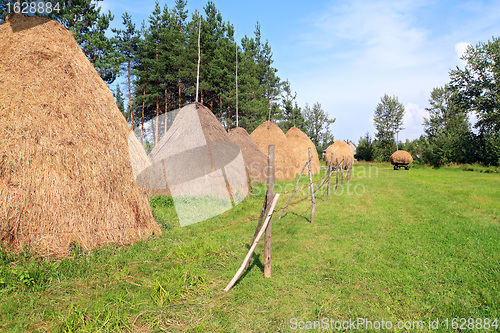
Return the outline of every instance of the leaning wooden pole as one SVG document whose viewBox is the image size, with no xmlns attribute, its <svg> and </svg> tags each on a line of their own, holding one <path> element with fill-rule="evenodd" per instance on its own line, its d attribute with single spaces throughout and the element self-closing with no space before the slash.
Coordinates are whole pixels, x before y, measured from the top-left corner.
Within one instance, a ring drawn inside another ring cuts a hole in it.
<svg viewBox="0 0 500 333">
<path fill-rule="evenodd" d="M 333 163 L 333 153 L 331 153 L 331 157 L 329 165 L 329 173 L 328 180 L 327 195 L 327 199 L 329 202 L 330 198 L 330 185 L 332 173 Z"/>
<path fill-rule="evenodd" d="M 312 205 L 311 216 L 311 221 L 309 222 L 313 223 L 314 222 L 315 206 L 314 187 L 312 179 L 312 168 L 311 164 L 312 164 L 311 158 L 312 158 L 311 152 L 311 148 L 309 146 L 308 151 L 308 156 L 309 160 L 308 169 L 310 186 L 311 198 Z"/>
<path fill-rule="evenodd" d="M 272 230 L 272 213 L 265 232 L 264 257 L 264 276 L 267 278 L 271 277 L 271 252 Z M 267 191 L 267 196 L 270 200 L 270 198 L 274 197 L 275 168 L 275 145 L 268 145 L 268 161 L 269 171 L 267 177 L 268 188 Z M 268 204 L 269 207 L 269 201 Z"/>
<path fill-rule="evenodd" d="M 274 197 L 266 218 L 263 225 L 256 238 L 253 242 L 242 264 L 238 270 L 233 278 L 225 288 L 224 291 L 226 292 L 230 290 L 241 276 L 255 249 L 267 226 L 271 218 L 276 204 L 279 197 L 279 192 Z"/>
</svg>

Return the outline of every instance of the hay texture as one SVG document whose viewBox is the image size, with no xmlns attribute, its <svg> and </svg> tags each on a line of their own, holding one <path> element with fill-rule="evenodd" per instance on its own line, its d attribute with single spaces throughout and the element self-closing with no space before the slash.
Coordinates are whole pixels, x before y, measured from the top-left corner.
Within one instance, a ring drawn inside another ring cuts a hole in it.
<svg viewBox="0 0 500 333">
<path fill-rule="evenodd" d="M 247 196 L 249 189 L 244 160 L 240 148 L 230 140 L 227 132 L 210 110 L 199 103 L 193 103 L 182 108 L 177 115 L 170 128 L 154 148 L 149 155 L 152 163 L 153 190 L 160 190 L 168 188 L 173 198 L 180 224 L 183 226 L 202 221 L 232 208 L 232 204 L 238 204 Z M 191 204 L 204 197 L 209 204 L 201 205 Z"/>
<path fill-rule="evenodd" d="M 402 150 L 398 150 L 391 155 L 389 160 L 392 165 L 399 164 L 409 164 L 413 162 L 413 158 L 412 157 L 407 151 Z"/>
<path fill-rule="evenodd" d="M 78 243 L 84 250 L 96 249 L 106 243 L 124 245 L 162 231 L 154 220 L 147 199 L 136 185 L 130 161 L 130 153 L 127 142 L 130 129 L 117 107 L 110 90 L 83 53 L 70 32 L 57 22 L 37 17 L 27 18 L 21 15 L 15 15 L 0 27 L 0 140 L 0 242 L 4 248 L 16 252 L 29 248 L 33 252 L 43 256 L 65 256 L 70 254 L 70 248 Z"/>
<path fill-rule="evenodd" d="M 262 152 L 267 156 L 268 150 L 268 146 L 274 144 L 275 146 L 275 171 L 276 179 L 281 180 L 294 180 L 297 172 L 297 163 L 295 159 L 295 153 L 293 147 L 287 139 L 286 135 L 283 132 L 276 124 L 270 121 L 266 121 L 257 127 L 250 135 Z"/>
<path fill-rule="evenodd" d="M 354 162 L 354 155 L 351 149 L 348 144 L 343 141 L 336 141 L 326 149 L 325 159 L 327 166 L 330 162 L 332 152 L 333 154 L 333 164 L 340 163 L 343 159 L 343 169 L 347 169 L 348 167 L 352 167 Z"/>
<path fill-rule="evenodd" d="M 308 158 L 308 148 L 311 148 L 312 162 L 312 173 L 316 174 L 320 172 L 320 163 L 316 148 L 314 144 L 306 134 L 301 131 L 301 130 L 294 126 L 287 131 L 286 136 L 288 141 L 294 148 L 295 156 L 294 156 L 298 170 L 300 173 L 300 168 L 307 162 Z M 305 168 L 302 174 L 307 174 L 309 169 Z"/>
<path fill-rule="evenodd" d="M 251 181 L 256 182 L 263 182 L 267 181 L 267 170 L 268 160 L 266 155 L 260 150 L 255 142 L 244 128 L 236 127 L 228 131 L 230 141 L 239 146 L 242 152 L 247 172 Z"/>
</svg>

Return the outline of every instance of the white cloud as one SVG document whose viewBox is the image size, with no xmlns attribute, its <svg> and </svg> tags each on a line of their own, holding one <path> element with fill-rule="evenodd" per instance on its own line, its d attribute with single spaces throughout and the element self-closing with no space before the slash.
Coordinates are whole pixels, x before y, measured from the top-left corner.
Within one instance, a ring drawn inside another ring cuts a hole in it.
<svg viewBox="0 0 500 333">
<path fill-rule="evenodd" d="M 466 63 L 465 61 L 461 59 L 464 54 L 466 53 L 467 49 L 471 44 L 472 43 L 464 42 L 457 42 L 459 43 L 455 44 L 455 49 L 457 58 L 464 67 Z"/>
<path fill-rule="evenodd" d="M 341 3 L 335 3 L 330 6 L 319 16 L 311 16 L 307 20 L 312 29 L 301 35 L 302 42 L 322 51 L 333 50 L 344 58 L 351 58 L 356 65 L 380 66 L 393 68 L 411 67 L 428 61 L 432 56 L 432 48 L 427 48 L 428 30 L 415 24 L 416 18 L 410 13 L 423 4 L 413 1 L 377 1 L 371 2 L 359 1 Z"/>
<path fill-rule="evenodd" d="M 417 104 L 413 103 L 407 103 L 405 106 L 405 114 L 403 120 L 404 124 L 403 127 L 405 128 L 400 134 L 400 140 L 410 139 L 414 139 L 419 137 L 423 132 L 423 125 L 424 119 L 429 117 L 428 111 L 421 107 Z"/>
</svg>

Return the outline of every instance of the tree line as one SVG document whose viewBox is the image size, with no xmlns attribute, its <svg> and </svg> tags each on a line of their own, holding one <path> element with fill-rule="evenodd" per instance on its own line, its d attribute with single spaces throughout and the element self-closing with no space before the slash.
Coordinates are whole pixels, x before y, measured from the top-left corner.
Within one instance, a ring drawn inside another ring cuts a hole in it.
<svg viewBox="0 0 500 333">
<path fill-rule="evenodd" d="M 122 15 L 121 29 L 111 29 L 111 34 L 106 34 L 114 17 L 111 12 L 103 13 L 97 2 L 90 0 L 50 0 L 53 4 L 60 3 L 60 12 L 51 12 L 50 17 L 57 20 L 74 34 L 76 40 L 101 76 L 112 88 L 117 104 L 130 125 L 134 128 L 155 117 L 195 101 L 199 34 L 201 54 L 199 86 L 199 101 L 210 109 L 226 128 L 236 127 L 236 62 L 238 58 L 238 125 L 250 132 L 267 119 L 273 120 L 285 131 L 294 125 L 304 131 L 313 141 L 320 150 L 332 143 L 333 137 L 328 126 L 336 120 L 330 119 L 319 102 L 300 108 L 296 100 L 297 94 L 291 90 L 290 81 L 281 79 L 275 66 L 270 43 L 262 37 L 260 24 L 257 22 L 253 36 L 243 36 L 238 42 L 234 25 L 224 19 L 212 1 L 208 1 L 201 13 L 196 10 L 192 13 L 188 13 L 186 0 L 176 0 L 172 7 L 160 6 L 158 1 L 148 19 L 137 26 L 128 12 Z M 0 24 L 5 18 L 5 6 L 0 6 Z M 113 84 L 117 79 L 125 77 L 125 85 Z"/>
<path fill-rule="evenodd" d="M 398 148 L 409 151 L 415 159 L 433 166 L 440 166 L 452 163 L 481 163 L 487 165 L 500 165 L 500 39 L 495 37 L 485 43 L 481 42 L 474 46 L 470 45 L 462 58 L 465 63 L 464 69 L 457 67 L 449 72 L 450 81 L 443 86 L 434 88 L 430 94 L 428 111 L 429 117 L 424 119 L 424 134 L 415 140 L 402 143 L 395 138 L 395 134 L 402 130 L 402 120 L 404 113 L 404 107 L 395 96 L 385 95 L 375 109 L 374 120 L 377 131 L 373 140 L 368 133 L 359 140 L 356 157 L 361 160 L 372 161 L 387 161 L 389 156 Z M 471 115 L 477 119 L 473 126 L 470 119 Z"/>
</svg>

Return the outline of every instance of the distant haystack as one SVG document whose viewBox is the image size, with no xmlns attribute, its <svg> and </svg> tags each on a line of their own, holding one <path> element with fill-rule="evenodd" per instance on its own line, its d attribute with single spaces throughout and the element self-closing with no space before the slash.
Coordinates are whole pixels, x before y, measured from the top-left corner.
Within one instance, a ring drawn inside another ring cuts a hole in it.
<svg viewBox="0 0 500 333">
<path fill-rule="evenodd" d="M 152 190 L 159 191 L 167 189 L 172 195 L 181 226 L 199 222 L 219 214 L 232 208 L 232 204 L 239 204 L 248 195 L 248 183 L 244 160 L 240 148 L 229 139 L 227 132 L 210 110 L 199 103 L 193 103 L 182 108 L 178 113 L 170 128 L 150 153 L 152 186 Z"/>
<path fill-rule="evenodd" d="M 297 167 L 300 168 L 306 163 L 308 159 L 308 148 L 311 148 L 312 162 L 312 171 L 314 175 L 320 172 L 320 164 L 319 159 L 316 148 L 314 144 L 306 134 L 301 131 L 301 130 L 294 126 L 287 131 L 286 136 L 288 141 L 295 149 L 295 158 Z M 302 174 L 305 174 L 309 171 L 305 168 Z M 300 169 L 296 170 L 300 173 Z"/>
<path fill-rule="evenodd" d="M 239 146 L 242 152 L 248 174 L 251 180 L 257 182 L 265 182 L 267 178 L 266 172 L 268 163 L 266 155 L 260 150 L 255 142 L 244 128 L 236 127 L 228 131 L 229 138 L 231 141 Z"/>
<path fill-rule="evenodd" d="M 397 150 L 397 151 L 393 153 L 390 157 L 389 161 L 394 165 L 398 164 L 405 165 L 409 164 L 413 162 L 413 158 L 412 157 L 407 151 L 401 150 Z"/>
<path fill-rule="evenodd" d="M 82 51 L 70 32 L 57 22 L 37 17 L 26 18 L 21 15 L 13 15 L 10 20 L 0 26 L 0 127 L 2 131 L 0 138 L 0 197 L 3 203 L 0 207 L 0 242 L 4 248 L 17 252 L 28 248 L 39 255 L 60 256 L 69 255 L 71 246 L 79 245 L 86 250 L 95 249 L 106 243 L 127 244 L 161 231 L 154 219 L 147 199 L 135 183 L 128 145 L 129 127 L 117 107 L 111 92 Z"/>
<path fill-rule="evenodd" d="M 275 159 L 276 179 L 283 180 L 291 180 L 295 179 L 297 164 L 294 157 L 294 150 L 292 146 L 288 141 L 286 136 L 280 128 L 274 123 L 270 121 L 266 121 L 258 126 L 251 134 L 251 136 L 261 151 L 267 156 L 269 145 L 275 145 Z"/>
<path fill-rule="evenodd" d="M 330 162 L 331 157 L 331 153 L 333 153 L 333 164 L 340 163 L 343 159 L 343 168 L 346 169 L 353 166 L 354 160 L 354 155 L 351 149 L 348 144 L 343 141 L 336 141 L 326 149 L 325 160 L 328 166 Z"/>
</svg>

